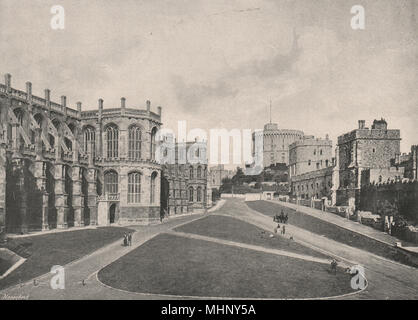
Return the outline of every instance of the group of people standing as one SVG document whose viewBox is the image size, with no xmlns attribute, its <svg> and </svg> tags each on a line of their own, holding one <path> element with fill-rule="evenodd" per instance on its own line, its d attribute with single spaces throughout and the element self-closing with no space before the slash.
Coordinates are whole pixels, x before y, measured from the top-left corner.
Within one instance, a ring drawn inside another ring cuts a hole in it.
<svg viewBox="0 0 418 320">
<path fill-rule="evenodd" d="M 123 245 L 126 246 L 131 246 L 132 244 L 132 232 L 128 232 L 130 233 L 125 233 L 124 236 Z"/>
<path fill-rule="evenodd" d="M 284 235 L 285 235 L 286 230 L 285 225 L 287 223 L 288 219 L 288 214 L 285 215 L 283 210 L 282 208 L 280 216 L 277 212 L 273 219 L 274 222 L 278 222 L 277 227 L 274 228 L 274 232 L 277 233 L 277 229 L 281 229 L 281 234 Z M 281 228 L 280 223 L 283 223 L 283 225 Z"/>
</svg>

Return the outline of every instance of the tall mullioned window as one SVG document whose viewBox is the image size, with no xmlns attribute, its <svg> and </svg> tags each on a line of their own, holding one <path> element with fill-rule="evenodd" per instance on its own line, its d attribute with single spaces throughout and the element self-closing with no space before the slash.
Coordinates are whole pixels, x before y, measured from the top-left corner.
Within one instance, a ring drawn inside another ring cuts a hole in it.
<svg viewBox="0 0 418 320">
<path fill-rule="evenodd" d="M 142 133 L 140 128 L 135 126 L 134 126 L 129 129 L 128 137 L 129 139 L 128 149 L 128 153 L 129 159 L 134 160 L 140 160 L 141 158 L 141 153 Z"/>
<path fill-rule="evenodd" d="M 201 202 L 202 200 L 202 189 L 203 188 L 199 187 L 197 189 L 197 202 Z"/>
<path fill-rule="evenodd" d="M 105 193 L 112 195 L 118 194 L 118 173 L 114 171 L 107 171 L 104 176 L 105 186 Z"/>
<path fill-rule="evenodd" d="M 197 169 L 197 174 L 196 174 L 198 179 L 202 178 L 201 177 L 201 168 L 199 165 Z"/>
<path fill-rule="evenodd" d="M 151 176 L 150 195 L 150 202 L 151 204 L 155 203 L 156 185 L 157 172 L 153 172 Z"/>
<path fill-rule="evenodd" d="M 133 172 L 128 174 L 128 203 L 140 203 L 141 199 L 140 195 L 141 191 L 141 174 L 138 172 Z"/>
<path fill-rule="evenodd" d="M 151 154 L 150 156 L 151 160 L 155 160 L 156 154 L 156 137 L 157 129 L 154 127 L 151 132 Z"/>
<path fill-rule="evenodd" d="M 92 127 L 86 127 L 84 131 L 83 138 L 83 151 L 88 154 L 89 148 L 90 143 L 91 145 L 93 157 L 95 156 L 95 147 L 96 149 L 95 140 L 95 129 Z"/>
<path fill-rule="evenodd" d="M 192 179 L 194 178 L 194 171 L 193 167 L 190 167 L 189 172 L 189 178 Z"/>
<path fill-rule="evenodd" d="M 194 191 L 192 187 L 190 187 L 189 190 L 189 201 L 192 202 L 194 201 Z"/>
<path fill-rule="evenodd" d="M 117 158 L 118 156 L 118 148 L 119 132 L 118 128 L 114 125 L 111 125 L 107 127 L 106 131 L 107 151 L 107 158 Z"/>
</svg>

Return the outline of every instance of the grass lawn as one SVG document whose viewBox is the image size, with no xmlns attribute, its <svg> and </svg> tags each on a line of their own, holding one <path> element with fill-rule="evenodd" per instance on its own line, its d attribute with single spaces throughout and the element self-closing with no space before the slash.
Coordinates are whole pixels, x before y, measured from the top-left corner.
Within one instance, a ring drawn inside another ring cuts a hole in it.
<svg viewBox="0 0 418 320">
<path fill-rule="evenodd" d="M 0 258 L 0 276 L 6 272 L 13 264 L 11 261 L 8 261 Z"/>
<path fill-rule="evenodd" d="M 174 229 L 176 231 L 195 234 L 248 244 L 289 251 L 296 253 L 308 255 L 323 258 L 327 258 L 331 259 L 330 257 L 300 244 L 287 238 L 277 235 L 273 238 L 268 237 L 271 233 L 264 230 L 253 225 L 231 217 L 212 215 L 207 217 L 187 224 Z"/>
<path fill-rule="evenodd" d="M 240 248 L 167 234 L 161 234 L 101 270 L 98 274 L 100 281 L 113 287 L 134 292 L 161 294 L 221 297 L 264 298 L 303 298 L 327 296 L 332 296 L 352 292 L 350 285 L 350 276 L 339 270 L 336 276 L 331 274 L 327 265 Z"/>
<path fill-rule="evenodd" d="M 340 227 L 336 225 L 292 209 L 279 205 L 281 204 L 264 201 L 245 202 L 252 209 L 269 216 L 273 217 L 275 213 L 276 213 L 283 209 L 285 213 L 288 213 L 289 218 L 288 223 L 304 229 L 316 234 L 323 235 L 328 238 L 348 245 L 354 247 L 397 261 L 408 264 L 398 252 L 395 249 L 388 245 L 370 238 L 358 233 Z"/>
<path fill-rule="evenodd" d="M 0 289 L 35 278 L 50 271 L 53 265 L 64 265 L 94 251 L 119 239 L 122 241 L 123 234 L 130 229 L 115 227 L 103 227 L 105 228 L 89 229 L 54 233 L 29 237 L 19 238 L 9 240 L 4 246 L 27 259 L 22 265 L 6 277 L 0 281 Z"/>
</svg>

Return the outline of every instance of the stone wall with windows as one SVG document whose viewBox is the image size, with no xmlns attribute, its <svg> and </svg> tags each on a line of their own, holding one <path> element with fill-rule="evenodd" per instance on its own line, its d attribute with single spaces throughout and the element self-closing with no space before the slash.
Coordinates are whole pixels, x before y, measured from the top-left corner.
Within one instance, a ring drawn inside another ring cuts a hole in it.
<svg viewBox="0 0 418 320">
<path fill-rule="evenodd" d="M 207 150 L 207 143 L 198 141 L 182 143 L 177 143 L 171 138 L 166 140 L 165 147 L 172 150 L 174 161 L 170 162 L 168 158 L 164 158 L 168 163 L 163 164 L 163 178 L 162 183 L 165 188 L 161 191 L 162 195 L 161 201 L 163 210 L 169 215 L 191 212 L 205 212 L 208 205 L 208 181 Z M 162 151 L 163 155 L 167 155 L 169 152 Z"/>
<path fill-rule="evenodd" d="M 151 111 L 151 103 L 147 100 L 145 108 L 126 108 L 126 98 L 121 98 L 121 105 L 116 108 L 104 108 L 104 101 L 99 98 L 97 110 L 82 111 L 82 103 L 76 102 L 76 109 L 68 108 L 66 96 L 62 96 L 60 103 L 50 101 L 50 89 L 44 89 L 44 99 L 32 94 L 32 84 L 27 82 L 25 92 L 11 87 L 11 75 L 5 74 L 5 84 L 0 84 L 0 148 L 1 164 L 0 175 L 5 177 L 0 188 L 0 231 L 5 228 L 7 232 L 24 233 L 29 231 L 68 227 L 138 221 L 146 223 L 152 222 L 159 218 L 161 167 L 156 160 L 157 143 L 156 134 L 161 125 L 161 107 L 157 107 L 157 112 Z M 136 181 L 129 187 L 129 177 L 131 173 L 136 175 Z"/>
<path fill-rule="evenodd" d="M 292 195 L 300 199 L 309 199 L 313 198 L 320 199 L 323 197 L 330 199 L 331 195 L 332 185 L 332 181 L 333 167 L 329 167 L 314 171 L 292 177 L 291 184 Z"/>
</svg>

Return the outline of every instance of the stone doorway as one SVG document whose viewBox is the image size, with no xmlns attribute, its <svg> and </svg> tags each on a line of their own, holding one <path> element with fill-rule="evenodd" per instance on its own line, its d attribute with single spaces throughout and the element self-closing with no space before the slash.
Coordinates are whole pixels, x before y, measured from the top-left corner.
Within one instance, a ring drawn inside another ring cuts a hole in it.
<svg viewBox="0 0 418 320">
<path fill-rule="evenodd" d="M 109 223 L 111 224 L 115 223 L 116 213 L 116 207 L 118 206 L 114 203 L 110 205 L 109 210 Z"/>
</svg>

